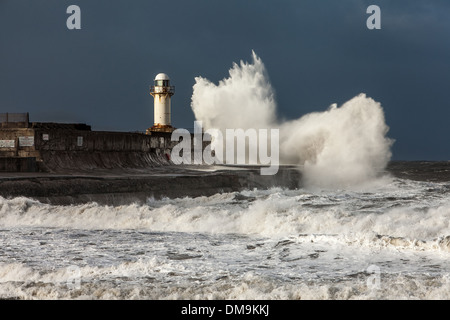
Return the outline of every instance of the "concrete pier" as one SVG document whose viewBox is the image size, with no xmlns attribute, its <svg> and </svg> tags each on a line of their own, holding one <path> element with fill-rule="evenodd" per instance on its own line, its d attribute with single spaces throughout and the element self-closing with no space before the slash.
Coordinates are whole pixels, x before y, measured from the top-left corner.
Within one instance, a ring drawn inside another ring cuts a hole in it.
<svg viewBox="0 0 450 320">
<path fill-rule="evenodd" d="M 100 170 L 61 174 L 51 173 L 1 173 L 0 178 L 0 196 L 7 198 L 23 196 L 37 200 L 43 203 L 66 205 L 94 202 L 110 205 L 119 205 L 133 203 L 145 203 L 147 199 L 152 197 L 156 199 L 164 197 L 170 198 L 208 196 L 223 192 L 231 192 L 257 188 L 264 189 L 274 187 L 295 188 L 299 187 L 301 176 L 296 167 L 281 167 L 278 173 L 273 176 L 260 176 L 260 168 L 240 167 L 182 166 L 172 165 L 157 167 L 150 169 L 127 169 Z"/>
<path fill-rule="evenodd" d="M 24 127 L 8 127 L 0 129 L 0 172 L 63 172 L 67 170 L 111 169 L 116 168 L 143 168 L 170 164 L 170 151 L 176 142 L 172 142 L 170 133 L 164 132 L 155 132 L 149 135 L 143 133 L 92 131 L 90 127 L 84 124 L 31 123 Z"/>
</svg>

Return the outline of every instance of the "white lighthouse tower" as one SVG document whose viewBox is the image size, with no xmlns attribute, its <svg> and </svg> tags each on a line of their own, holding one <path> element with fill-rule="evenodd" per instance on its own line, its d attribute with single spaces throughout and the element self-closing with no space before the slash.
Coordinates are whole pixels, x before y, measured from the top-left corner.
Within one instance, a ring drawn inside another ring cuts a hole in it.
<svg viewBox="0 0 450 320">
<path fill-rule="evenodd" d="M 154 85 L 150 87 L 150 93 L 154 98 L 154 125 L 146 131 L 150 133 L 149 131 L 170 132 L 174 130 L 171 124 L 171 96 L 174 95 L 175 87 L 170 85 L 170 79 L 167 74 L 163 73 L 159 73 L 154 80 Z"/>
</svg>

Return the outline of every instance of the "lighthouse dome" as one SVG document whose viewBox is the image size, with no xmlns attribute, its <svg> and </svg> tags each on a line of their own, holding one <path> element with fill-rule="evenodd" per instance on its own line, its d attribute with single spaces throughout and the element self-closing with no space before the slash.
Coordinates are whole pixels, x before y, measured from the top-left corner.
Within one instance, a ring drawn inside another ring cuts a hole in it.
<svg viewBox="0 0 450 320">
<path fill-rule="evenodd" d="M 161 80 L 170 80 L 169 76 L 167 74 L 163 73 L 158 73 L 160 74 L 157 74 L 154 80 L 156 81 Z"/>
</svg>

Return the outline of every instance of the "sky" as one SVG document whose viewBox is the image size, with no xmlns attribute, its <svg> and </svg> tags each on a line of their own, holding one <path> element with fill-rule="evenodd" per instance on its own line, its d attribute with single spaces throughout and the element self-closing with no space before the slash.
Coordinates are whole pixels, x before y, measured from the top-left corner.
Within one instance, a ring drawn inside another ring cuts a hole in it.
<svg viewBox="0 0 450 320">
<path fill-rule="evenodd" d="M 195 118 L 190 105 L 195 77 L 201 76 L 216 83 L 229 76 L 228 72 L 234 62 L 251 61 L 252 49 L 262 59 L 275 92 L 279 119 L 296 119 L 307 113 L 326 110 L 333 103 L 342 104 L 362 92 L 382 104 L 389 131 L 387 135 L 394 140 L 392 160 L 450 160 L 450 1 L 424 0 L 395 1 L 319 0 L 271 0 L 183 0 L 161 1 L 139 0 L 0 0 L 0 112 L 30 112 L 30 121 L 84 123 L 91 125 L 93 130 L 128 131 L 144 131 L 153 124 L 153 98 L 149 93 L 155 74 L 166 72 L 177 89 L 172 101 L 172 124 L 179 128 L 192 128 Z M 71 14 L 65 13 L 69 5 L 78 5 L 81 11 L 81 30 L 68 30 L 66 23 Z M 379 5 L 381 29 L 368 29 L 366 23 L 371 14 L 365 11 L 371 5 Z"/>
</svg>

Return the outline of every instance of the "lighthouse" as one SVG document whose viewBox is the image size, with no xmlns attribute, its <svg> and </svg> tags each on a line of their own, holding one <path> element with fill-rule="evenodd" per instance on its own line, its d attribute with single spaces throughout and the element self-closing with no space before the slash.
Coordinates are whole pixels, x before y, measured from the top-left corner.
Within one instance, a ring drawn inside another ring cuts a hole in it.
<svg viewBox="0 0 450 320">
<path fill-rule="evenodd" d="M 146 131 L 149 135 L 151 131 L 168 132 L 172 132 L 174 129 L 171 124 L 171 97 L 174 95 L 175 87 L 170 85 L 170 79 L 167 74 L 163 73 L 159 73 L 154 80 L 154 85 L 150 86 L 150 93 L 154 98 L 154 125 Z"/>
</svg>

